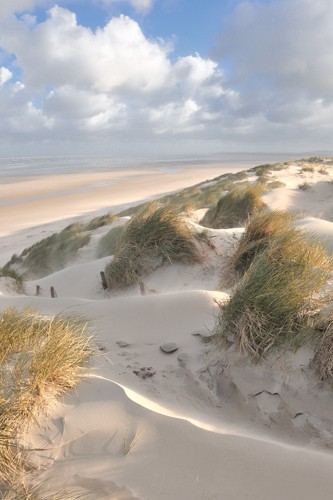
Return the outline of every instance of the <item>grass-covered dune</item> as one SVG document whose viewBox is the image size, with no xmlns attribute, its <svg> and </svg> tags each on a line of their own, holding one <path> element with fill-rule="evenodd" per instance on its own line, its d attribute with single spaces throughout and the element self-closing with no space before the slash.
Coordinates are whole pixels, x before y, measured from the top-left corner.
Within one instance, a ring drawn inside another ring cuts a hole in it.
<svg viewBox="0 0 333 500">
<path fill-rule="evenodd" d="M 231 265 L 242 277 L 248 269 L 257 255 L 267 248 L 273 238 L 286 233 L 286 229 L 291 227 L 290 225 L 293 219 L 292 215 L 285 211 L 278 211 L 262 210 L 255 213 L 247 219 L 245 230 L 231 259 Z"/>
<path fill-rule="evenodd" d="M 244 274 L 227 305 L 222 305 L 217 331 L 219 335 L 232 338 L 242 351 L 249 354 L 256 361 L 267 355 L 273 348 L 282 347 L 295 349 L 317 335 L 319 327 L 315 320 L 322 305 L 331 299 L 330 295 L 320 293 L 327 282 L 332 269 L 333 261 L 319 241 L 299 229 L 292 227 L 290 217 L 286 213 L 273 212 L 259 215 L 251 219 L 231 261 L 234 267 Z"/>
<path fill-rule="evenodd" d="M 170 206 L 160 206 L 157 202 L 153 202 L 135 216 L 131 220 L 124 228 L 120 236 L 113 260 L 105 267 L 105 274 L 107 282 L 110 288 L 131 286 L 139 282 L 141 278 L 166 262 L 171 264 L 178 262 L 189 264 L 200 262 L 202 258 L 199 247 L 199 243 L 196 233 L 184 219 L 183 215 Z"/>
<path fill-rule="evenodd" d="M 224 196 L 220 198 L 216 206 L 208 210 L 201 222 L 203 226 L 214 228 L 226 228 L 239 227 L 244 225 L 248 217 L 252 215 L 256 212 L 262 210 L 264 206 L 261 196 L 263 190 L 260 185 L 249 185 L 237 185 L 232 188 Z"/>
<path fill-rule="evenodd" d="M 3 268 L 3 272 L 10 273 L 15 273 L 16 277 L 21 276 L 29 278 L 39 278 L 65 268 L 68 264 L 74 261 L 80 249 L 86 246 L 90 242 L 91 236 L 91 232 L 99 228 L 110 224 L 115 221 L 117 217 L 110 212 L 102 216 L 93 218 L 88 223 L 74 223 L 66 227 L 60 232 L 47 237 L 27 248 L 19 255 L 14 254 L 11 259 Z"/>
</svg>

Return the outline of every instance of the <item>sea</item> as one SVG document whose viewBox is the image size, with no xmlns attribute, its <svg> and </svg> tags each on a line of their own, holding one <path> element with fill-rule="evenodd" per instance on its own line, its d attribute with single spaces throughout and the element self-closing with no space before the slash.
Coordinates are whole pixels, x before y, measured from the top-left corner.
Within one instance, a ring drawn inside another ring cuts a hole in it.
<svg viewBox="0 0 333 500">
<path fill-rule="evenodd" d="M 105 156 L 45 156 L 0 158 L 0 180 L 5 181 L 4 177 L 23 177 L 30 176 L 34 177 L 47 175 L 77 173 L 106 172 L 121 169 L 150 169 L 165 172 L 172 172 L 181 171 L 186 168 L 201 166 L 203 167 L 220 164 L 225 169 L 232 171 L 248 168 L 262 164 L 296 160 L 305 155 L 298 153 L 223 153 L 208 156 L 160 157 L 125 158 Z"/>
</svg>

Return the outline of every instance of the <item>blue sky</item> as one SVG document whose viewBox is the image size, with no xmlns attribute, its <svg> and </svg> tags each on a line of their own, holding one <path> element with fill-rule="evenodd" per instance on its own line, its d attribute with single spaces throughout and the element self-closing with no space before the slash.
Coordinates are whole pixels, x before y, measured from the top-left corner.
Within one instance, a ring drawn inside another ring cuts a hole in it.
<svg viewBox="0 0 333 500">
<path fill-rule="evenodd" d="M 297 152 L 332 149 L 333 111 L 333 2 L 329 0 L 204 0 L 60 0 L 56 3 L 51 0 L 0 0 L 0 156 L 35 154 L 104 154 L 129 155 L 206 154 L 235 151 Z"/>
<path fill-rule="evenodd" d="M 77 13 L 79 22 L 94 29 L 98 26 L 103 26 L 112 15 L 126 14 L 137 21 L 146 35 L 155 38 L 162 37 L 166 39 L 176 39 L 174 57 L 185 55 L 196 52 L 204 56 L 208 56 L 214 44 L 214 36 L 217 36 L 221 27 L 221 19 L 227 8 L 228 2 L 212 0 L 206 3 L 201 0 L 181 0 L 183 1 L 156 2 L 153 8 L 147 13 L 139 12 L 129 5 L 123 4 L 114 5 L 108 9 L 102 6 L 96 6 L 89 2 L 82 2 L 78 5 L 72 4 L 70 9 Z"/>
</svg>

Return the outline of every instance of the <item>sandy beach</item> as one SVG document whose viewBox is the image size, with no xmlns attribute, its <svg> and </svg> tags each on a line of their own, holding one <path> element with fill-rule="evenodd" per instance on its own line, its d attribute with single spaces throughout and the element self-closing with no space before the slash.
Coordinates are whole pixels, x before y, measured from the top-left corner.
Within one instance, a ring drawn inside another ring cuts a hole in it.
<svg viewBox="0 0 333 500">
<path fill-rule="evenodd" d="M 29 457 L 37 471 L 32 483 L 46 485 L 47 491 L 63 490 L 80 493 L 90 499 L 147 500 L 331 500 L 333 495 L 333 406 L 330 384 L 320 386 L 313 373 L 305 368 L 312 354 L 307 345 L 295 355 L 290 352 L 270 358 L 259 366 L 234 350 L 219 351 L 210 340 L 219 310 L 218 304 L 228 301 L 233 291 L 220 277 L 243 232 L 243 227 L 205 230 L 213 245 L 205 247 L 205 259 L 201 263 L 162 265 L 144 278 L 145 294 L 138 285 L 119 290 L 102 290 L 99 274 L 110 260 L 110 256 L 97 258 L 95 252 L 99 241 L 112 226 L 95 229 L 88 245 L 79 250 L 77 259 L 64 269 L 38 279 L 29 279 L 25 285 L 25 293 L 16 293 L 7 278 L 0 278 L 0 310 L 31 308 L 46 316 L 68 313 L 88 321 L 98 347 L 91 369 L 77 388 L 58 402 L 24 438 L 28 448 L 38 450 Z M 225 172 L 227 168 L 216 166 L 184 168 L 181 172 L 164 172 L 147 170 L 49 176 L 21 179 L 0 186 L 2 223 L 1 227 L 0 256 L 3 265 L 13 253 L 20 253 L 26 246 L 64 228 L 71 220 L 89 220 L 93 215 L 152 198 L 213 178 Z M 264 201 L 269 208 L 283 210 L 303 209 L 298 225 L 317 233 L 329 247 L 333 249 L 333 191 L 328 187 L 333 178 L 332 173 L 302 172 L 301 167 L 292 165 L 270 173 L 271 181 L 281 181 L 285 185 L 264 194 Z M 191 214 L 190 223 L 199 233 L 202 211 Z M 176 351 L 168 354 L 160 348 L 169 343 L 176 345 Z M 307 191 L 298 190 L 299 182 L 308 182 L 313 187 Z M 49 298 L 50 285 L 56 288 L 57 299 Z M 128 217 L 112 224 L 126 224 Z M 249 183 L 257 179 L 249 172 Z M 37 284 L 42 292 L 36 296 Z"/>
<path fill-rule="evenodd" d="M 120 169 L 109 172 L 83 173 L 36 176 L 32 177 L 5 177 L 1 178 L 0 193 L 0 216 L 3 222 L 0 232 L 1 236 L 29 227 L 93 212 L 99 210 L 103 212 L 110 210 L 118 211 L 122 207 L 186 187 L 216 176 L 228 171 L 228 167 L 219 165 L 196 165 L 182 168 L 169 169 L 169 172 L 162 172 L 157 169 Z M 242 170 L 243 166 L 232 166 L 232 171 Z"/>
</svg>

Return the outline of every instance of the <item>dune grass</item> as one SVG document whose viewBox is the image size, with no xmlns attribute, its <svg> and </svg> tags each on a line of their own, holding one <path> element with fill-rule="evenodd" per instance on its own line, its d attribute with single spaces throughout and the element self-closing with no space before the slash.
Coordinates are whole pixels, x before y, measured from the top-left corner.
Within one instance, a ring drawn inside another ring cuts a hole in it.
<svg viewBox="0 0 333 500">
<path fill-rule="evenodd" d="M 116 216 L 110 212 L 109 213 L 96 217 L 92 219 L 86 224 L 84 226 L 84 230 L 87 231 L 91 231 L 103 226 L 108 225 L 115 221 L 118 217 Z"/>
<path fill-rule="evenodd" d="M 286 184 L 284 182 L 275 180 L 277 181 L 272 181 L 267 183 L 267 189 L 269 190 L 281 188 L 286 187 Z"/>
<path fill-rule="evenodd" d="M 231 191 L 226 194 L 220 199 L 215 207 L 207 211 L 201 223 L 204 226 L 214 228 L 225 228 L 238 227 L 244 225 L 248 217 L 264 208 L 264 203 L 261 198 L 262 188 L 258 185 L 236 185 Z"/>
<path fill-rule="evenodd" d="M 68 264 L 74 260 L 79 250 L 90 242 L 91 237 L 90 232 L 103 226 L 110 224 L 118 218 L 110 212 L 106 214 L 95 218 L 86 223 L 77 222 L 66 227 L 60 232 L 43 239 L 31 246 L 26 248 L 18 257 L 15 253 L 3 269 L 5 272 L 18 272 L 24 276 L 30 278 L 39 278 L 65 268 Z"/>
<path fill-rule="evenodd" d="M 27 248 L 18 256 L 14 255 L 10 261 L 5 266 L 5 270 L 15 270 L 22 273 L 25 277 L 42 277 L 64 268 L 70 262 L 75 258 L 79 249 L 88 244 L 90 240 L 90 235 L 85 229 L 84 224 L 76 223 L 67 227 L 59 233 L 54 234 L 42 240 Z"/>
<path fill-rule="evenodd" d="M 307 191 L 311 189 L 311 184 L 307 182 L 304 182 L 298 185 L 298 189 L 302 191 Z"/>
<path fill-rule="evenodd" d="M 332 260 L 327 254 L 321 244 L 300 230 L 293 228 L 289 228 L 284 232 L 273 238 L 265 250 L 260 254 L 256 256 L 250 268 L 239 284 L 229 303 L 221 306 L 221 313 L 216 331 L 224 338 L 231 336 L 242 351 L 248 353 L 254 360 L 258 361 L 274 348 L 284 345 L 295 349 L 308 339 L 308 335 L 313 333 L 313 319 L 323 302 L 327 301 L 328 297 L 319 295 L 322 288 L 327 280 L 332 267 Z"/>
<path fill-rule="evenodd" d="M 99 240 L 97 250 L 97 257 L 100 258 L 113 255 L 116 253 L 121 236 L 123 233 L 126 225 L 121 225 L 112 228 Z"/>
<path fill-rule="evenodd" d="M 231 259 L 231 265 L 240 275 L 244 275 L 257 255 L 265 250 L 272 238 L 285 232 L 290 226 L 293 216 L 287 212 L 283 211 L 273 211 L 263 210 L 252 215 L 247 221 L 245 231 L 240 240 L 236 250 Z"/>
<path fill-rule="evenodd" d="M 178 211 L 169 206 L 159 206 L 158 202 L 153 202 L 144 210 L 134 217 L 126 226 L 120 238 L 114 258 L 105 268 L 105 275 L 109 287 L 124 287 L 133 285 L 139 282 L 141 277 L 154 270 L 165 262 L 172 263 L 176 262 L 189 263 L 199 262 L 202 258 L 199 250 L 194 231 L 185 221 Z"/>
<path fill-rule="evenodd" d="M 304 172 L 314 173 L 315 171 L 315 167 L 312 165 L 306 165 L 302 167 L 301 171 Z"/>
<path fill-rule="evenodd" d="M 85 335 L 85 325 L 78 321 L 58 316 L 51 318 L 43 317 L 34 312 L 26 311 L 22 313 L 10 308 L 1 314 L 0 321 L 0 437 L 0 484 L 3 491 L 21 491 L 24 486 L 22 478 L 29 469 L 28 453 L 19 445 L 19 438 L 22 432 L 27 429 L 32 422 L 38 422 L 38 418 L 42 413 L 46 413 L 58 397 L 74 388 L 85 374 L 93 349 L 92 338 Z"/>
</svg>

